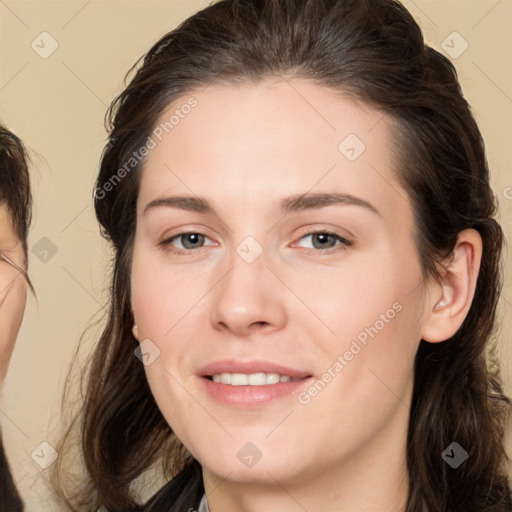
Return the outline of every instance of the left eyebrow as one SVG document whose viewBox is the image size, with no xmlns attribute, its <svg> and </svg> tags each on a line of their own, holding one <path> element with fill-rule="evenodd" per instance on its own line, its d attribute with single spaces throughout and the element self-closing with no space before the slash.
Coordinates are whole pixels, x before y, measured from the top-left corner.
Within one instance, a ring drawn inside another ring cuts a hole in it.
<svg viewBox="0 0 512 512">
<path fill-rule="evenodd" d="M 349 194 L 333 192 L 335 193 L 312 193 L 292 195 L 279 201 L 278 206 L 279 211 L 284 214 L 301 211 L 318 209 L 333 205 L 350 205 L 362 207 L 382 217 L 377 208 L 367 201 L 361 198 Z M 161 207 L 167 207 L 180 209 L 205 214 L 218 215 L 214 207 L 205 198 L 189 196 L 170 196 L 153 200 L 146 205 L 143 212 L 144 215 L 153 209 Z"/>
<path fill-rule="evenodd" d="M 280 205 L 280 211 L 283 213 L 291 213 L 291 212 L 317 209 L 333 205 L 350 205 L 362 207 L 382 217 L 378 209 L 370 203 L 363 199 L 350 194 L 333 192 L 335 193 L 321 193 L 299 194 L 281 200 Z"/>
</svg>

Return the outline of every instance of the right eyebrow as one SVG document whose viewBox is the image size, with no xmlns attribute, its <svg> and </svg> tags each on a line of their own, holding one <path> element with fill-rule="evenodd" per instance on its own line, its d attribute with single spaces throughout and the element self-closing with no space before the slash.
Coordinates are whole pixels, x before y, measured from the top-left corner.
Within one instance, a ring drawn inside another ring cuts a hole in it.
<svg viewBox="0 0 512 512">
<path fill-rule="evenodd" d="M 207 214 L 216 214 L 216 213 L 213 207 L 206 199 L 200 197 L 184 196 L 171 196 L 167 197 L 159 198 L 152 201 L 145 206 L 143 213 L 144 215 L 150 211 L 157 208 L 162 207 L 178 208 L 184 210 Z"/>
</svg>

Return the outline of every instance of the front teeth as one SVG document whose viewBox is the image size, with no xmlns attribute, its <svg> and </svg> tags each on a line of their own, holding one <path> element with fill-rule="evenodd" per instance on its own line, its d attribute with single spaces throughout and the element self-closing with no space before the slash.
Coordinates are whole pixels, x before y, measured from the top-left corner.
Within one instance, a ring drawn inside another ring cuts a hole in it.
<svg viewBox="0 0 512 512">
<path fill-rule="evenodd" d="M 237 386 L 249 385 L 256 386 L 275 384 L 282 382 L 288 382 L 292 380 L 291 377 L 274 373 L 266 373 L 260 372 L 252 374 L 233 373 L 227 373 L 217 374 L 212 376 L 214 382 Z"/>
</svg>

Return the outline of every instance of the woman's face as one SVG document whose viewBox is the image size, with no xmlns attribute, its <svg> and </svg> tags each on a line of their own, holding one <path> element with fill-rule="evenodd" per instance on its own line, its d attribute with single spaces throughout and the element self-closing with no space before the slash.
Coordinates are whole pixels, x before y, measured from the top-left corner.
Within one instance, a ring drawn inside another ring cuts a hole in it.
<svg viewBox="0 0 512 512">
<path fill-rule="evenodd" d="M 272 483 L 298 482 L 326 472 L 354 470 L 360 460 L 368 464 L 373 454 L 386 449 L 390 458 L 403 456 L 413 378 L 413 365 L 428 301 L 413 235 L 414 229 L 412 205 L 393 174 L 397 166 L 390 135 L 391 121 L 381 113 L 301 79 L 232 86 L 214 85 L 174 103 L 157 123 L 141 180 L 131 282 L 134 316 L 148 380 L 155 398 L 169 425 L 205 470 L 233 481 Z"/>
<path fill-rule="evenodd" d="M 8 365 L 21 324 L 25 309 L 27 293 L 27 285 L 24 277 L 18 270 L 5 260 L 0 258 L 0 323 L 2 327 L 0 331 L 0 387 L 5 377 Z M 0 252 L 21 268 L 26 269 L 24 249 L 14 231 L 11 216 L 3 204 L 0 208 Z"/>
</svg>

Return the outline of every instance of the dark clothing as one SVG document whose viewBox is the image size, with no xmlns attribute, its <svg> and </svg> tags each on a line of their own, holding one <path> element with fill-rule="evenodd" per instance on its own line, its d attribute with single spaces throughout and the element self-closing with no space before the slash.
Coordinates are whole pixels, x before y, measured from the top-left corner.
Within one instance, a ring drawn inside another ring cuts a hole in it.
<svg viewBox="0 0 512 512">
<path fill-rule="evenodd" d="M 202 472 L 200 464 L 195 460 L 186 465 L 184 469 L 163 487 L 146 503 L 142 509 L 143 512 L 164 512 L 179 511 L 188 512 L 189 510 L 198 511 L 200 503 L 204 493 L 204 489 L 202 477 Z"/>
<path fill-rule="evenodd" d="M 4 450 L 0 430 L 0 512 L 23 512 L 23 505 L 14 485 Z"/>
</svg>

